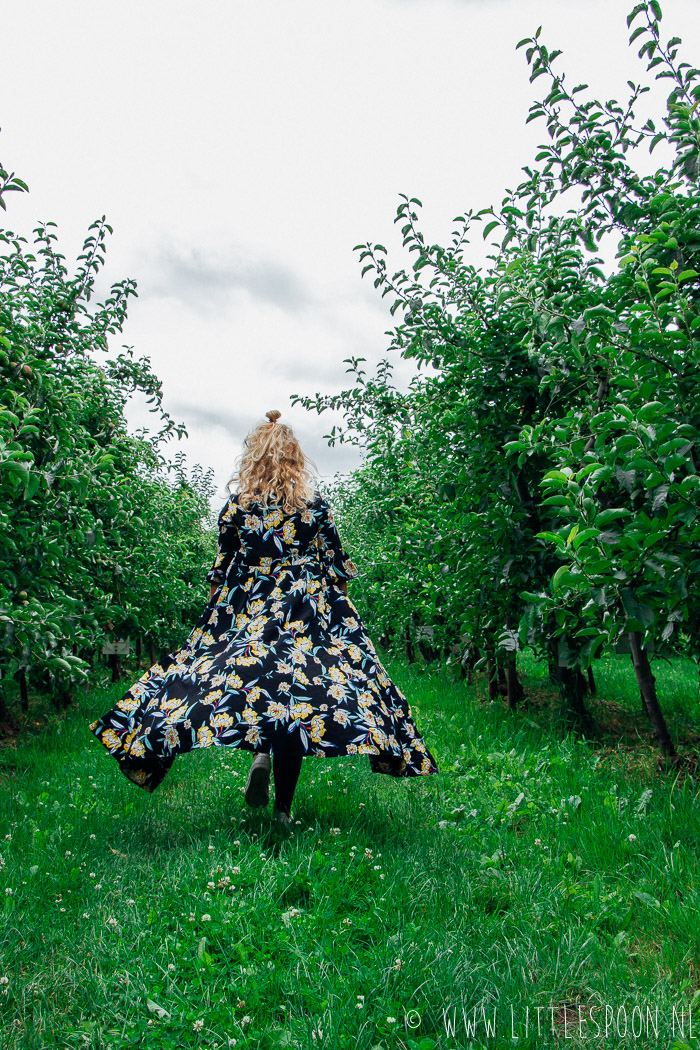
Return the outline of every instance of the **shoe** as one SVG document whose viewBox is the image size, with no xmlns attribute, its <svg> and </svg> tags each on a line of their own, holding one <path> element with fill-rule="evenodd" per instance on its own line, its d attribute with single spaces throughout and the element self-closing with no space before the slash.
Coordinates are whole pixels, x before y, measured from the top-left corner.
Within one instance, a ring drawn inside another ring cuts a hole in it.
<svg viewBox="0 0 700 1050">
<path fill-rule="evenodd" d="M 248 806 L 255 808 L 266 807 L 269 802 L 269 788 L 271 765 L 270 755 L 262 753 L 256 755 L 251 766 L 245 791 L 245 800 Z"/>
<path fill-rule="evenodd" d="M 281 809 L 277 809 L 275 806 L 274 811 L 274 815 L 275 821 L 279 829 L 285 832 L 291 832 L 293 825 L 293 821 L 291 815 L 288 811 Z"/>
</svg>

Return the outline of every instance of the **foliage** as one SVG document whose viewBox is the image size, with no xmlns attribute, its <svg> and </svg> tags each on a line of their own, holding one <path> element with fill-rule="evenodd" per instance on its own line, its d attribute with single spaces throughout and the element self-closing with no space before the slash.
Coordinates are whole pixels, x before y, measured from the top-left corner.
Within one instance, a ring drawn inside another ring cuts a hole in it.
<svg viewBox="0 0 700 1050">
<path fill-rule="evenodd" d="M 358 245 L 360 261 L 398 320 L 390 347 L 418 364 L 418 374 L 404 396 L 393 387 L 387 364 L 372 381 L 365 379 L 358 361 L 349 362 L 357 383 L 336 397 L 297 398 L 310 409 L 341 408 L 347 421 L 328 438 L 357 441 L 365 448 L 366 466 L 337 491 L 351 525 L 347 543 L 363 545 L 360 533 L 381 531 L 386 555 L 380 570 L 370 559 L 359 597 L 373 612 L 392 601 L 393 628 L 401 635 L 429 622 L 446 645 L 465 635 L 472 646 L 507 654 L 527 644 L 546 657 L 564 682 L 628 634 L 648 647 L 673 643 L 699 653 L 699 487 L 696 448 L 699 434 L 700 244 L 699 143 L 700 71 L 678 59 L 680 39 L 660 37 L 661 6 L 653 0 L 637 4 L 627 20 L 649 78 L 668 82 L 671 89 L 662 125 L 636 118 L 650 85 L 630 83 L 627 101 L 598 101 L 583 84 L 571 89 L 553 67 L 561 52 L 547 49 L 538 33 L 523 41 L 533 82 L 542 77 L 548 86 L 527 120 L 545 120 L 548 136 L 520 185 L 495 206 L 458 216 L 448 247 L 427 244 L 418 224 L 419 200 L 403 196 L 396 215 L 413 266 L 392 272 L 383 244 Z M 485 240 L 498 235 L 485 272 L 468 263 L 467 245 L 480 223 Z M 636 160 L 645 146 L 665 149 L 665 162 L 649 175 Z M 615 244 L 616 262 L 610 273 L 600 252 Z"/>
<path fill-rule="evenodd" d="M 161 385 L 146 358 L 137 358 L 129 348 L 107 354 L 110 339 L 121 332 L 135 284 L 127 279 L 114 285 L 104 303 L 92 305 L 95 281 L 103 263 L 109 227 L 103 218 L 92 225 L 73 274 L 68 273 L 52 222 L 37 228 L 33 244 L 7 230 L 0 235 L 0 372 L 3 376 L 0 398 L 0 683 L 30 670 L 36 683 L 51 682 L 62 690 L 87 673 L 87 661 L 108 632 L 147 636 L 159 646 L 172 645 L 202 606 L 205 568 L 211 557 L 209 494 L 212 479 L 197 468 L 188 478 L 181 462 L 169 464 L 160 449 L 170 435 L 185 433 L 163 410 Z M 161 425 L 156 437 L 128 434 L 124 411 L 129 396 L 137 391 L 145 395 Z M 24 190 L 24 185 L 0 170 L 0 187 Z"/>
</svg>

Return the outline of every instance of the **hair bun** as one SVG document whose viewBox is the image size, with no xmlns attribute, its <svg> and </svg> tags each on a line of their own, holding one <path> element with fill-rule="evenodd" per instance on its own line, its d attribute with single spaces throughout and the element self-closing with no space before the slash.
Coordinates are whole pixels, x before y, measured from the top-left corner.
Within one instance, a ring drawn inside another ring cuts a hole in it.
<svg viewBox="0 0 700 1050">
<path fill-rule="evenodd" d="M 271 410 L 266 413 L 267 418 L 273 423 L 277 421 L 280 418 L 281 414 L 278 410 Z"/>
</svg>

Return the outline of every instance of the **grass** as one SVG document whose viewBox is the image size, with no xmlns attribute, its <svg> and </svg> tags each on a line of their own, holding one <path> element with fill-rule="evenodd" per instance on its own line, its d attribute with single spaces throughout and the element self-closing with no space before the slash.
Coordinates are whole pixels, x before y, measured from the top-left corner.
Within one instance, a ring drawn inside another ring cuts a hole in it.
<svg viewBox="0 0 700 1050">
<path fill-rule="evenodd" d="M 561 734 L 538 703 L 518 712 L 475 700 L 475 692 L 440 671 L 389 663 L 388 670 L 411 700 L 416 720 L 442 770 L 439 777 L 398 780 L 370 773 L 365 759 L 305 760 L 295 802 L 296 830 L 289 840 L 275 833 L 268 813 L 246 810 L 241 796 L 251 756 L 217 748 L 181 757 L 153 796 L 130 784 L 87 729 L 87 722 L 116 703 L 122 687 L 96 689 L 62 716 L 0 751 L 0 1048 L 55 1048 L 306 1048 L 408 1050 L 439 1048 L 653 1047 L 698 1046 L 689 1034 L 688 1011 L 693 1004 L 693 1034 L 700 1030 L 700 943 L 697 784 L 692 775 L 656 774 L 646 726 L 629 736 L 640 704 L 632 681 L 615 659 L 601 664 L 596 717 L 621 711 L 625 727 L 589 744 Z M 696 670 L 680 663 L 667 671 L 678 690 L 672 705 L 674 732 L 690 734 L 698 712 Z M 537 666 L 524 666 L 529 696 L 547 691 Z"/>
</svg>

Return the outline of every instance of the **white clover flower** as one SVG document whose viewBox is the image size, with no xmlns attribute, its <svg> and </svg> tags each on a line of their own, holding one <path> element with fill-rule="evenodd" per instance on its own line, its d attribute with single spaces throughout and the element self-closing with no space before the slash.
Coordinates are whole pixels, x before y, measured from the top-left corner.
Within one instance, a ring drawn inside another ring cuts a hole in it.
<svg viewBox="0 0 700 1050">
<path fill-rule="evenodd" d="M 193 1022 L 193 1029 L 196 1031 L 202 1031 L 204 1025 L 204 1021 L 200 1019 Z"/>
<path fill-rule="evenodd" d="M 207 922 L 211 921 L 211 917 L 212 918 L 210 914 L 206 913 L 206 914 L 202 915 L 201 919 L 203 922 Z"/>
<path fill-rule="evenodd" d="M 628 836 L 628 840 L 631 842 L 632 842 L 636 841 L 637 837 L 635 834 L 631 834 Z"/>
<path fill-rule="evenodd" d="M 215 882 L 213 881 L 209 881 L 207 884 L 208 889 L 215 889 Z"/>
<path fill-rule="evenodd" d="M 246 1027 L 250 1025 L 252 1021 L 252 1020 L 251 1016 L 247 1015 L 246 1015 L 241 1019 L 241 1023 L 240 1021 L 242 1027 Z"/>
<path fill-rule="evenodd" d="M 0 985 L 8 985 L 9 983 L 9 979 L 7 976 L 3 975 L 0 979 Z"/>
</svg>

